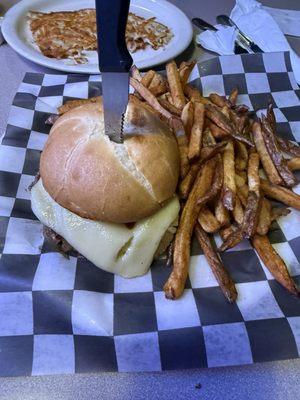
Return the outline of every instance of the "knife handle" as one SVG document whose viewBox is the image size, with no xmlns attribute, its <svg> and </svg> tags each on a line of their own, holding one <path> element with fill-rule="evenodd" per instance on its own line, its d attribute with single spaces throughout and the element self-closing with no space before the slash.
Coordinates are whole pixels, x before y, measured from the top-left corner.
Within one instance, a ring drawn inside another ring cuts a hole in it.
<svg viewBox="0 0 300 400">
<path fill-rule="evenodd" d="M 129 10 L 130 0 L 95 0 L 96 8 L 98 43 L 98 49 L 99 67 L 101 72 L 128 72 L 132 66 L 133 60 L 127 48 L 125 38 L 127 19 Z"/>
</svg>

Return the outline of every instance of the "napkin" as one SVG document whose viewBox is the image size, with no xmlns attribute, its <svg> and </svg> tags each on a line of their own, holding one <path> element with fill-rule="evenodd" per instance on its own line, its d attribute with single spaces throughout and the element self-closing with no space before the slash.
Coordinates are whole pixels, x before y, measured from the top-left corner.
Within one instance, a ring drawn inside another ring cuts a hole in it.
<svg viewBox="0 0 300 400">
<path fill-rule="evenodd" d="M 243 32 L 246 34 L 265 52 L 289 51 L 294 74 L 298 83 L 300 83 L 300 58 L 291 48 L 283 33 L 277 23 L 267 9 L 263 7 L 260 3 L 254 0 L 236 0 L 236 4 L 232 11 L 230 16 Z M 216 52 L 222 55 L 229 54 L 227 49 L 232 49 L 231 55 L 233 53 L 235 36 L 227 34 L 227 28 L 224 28 L 217 32 L 212 32 L 208 35 L 206 31 L 197 36 L 196 41 L 205 48 Z M 219 43 L 223 41 L 226 42 L 221 45 Z M 224 48 L 227 50 L 225 53 Z"/>
</svg>

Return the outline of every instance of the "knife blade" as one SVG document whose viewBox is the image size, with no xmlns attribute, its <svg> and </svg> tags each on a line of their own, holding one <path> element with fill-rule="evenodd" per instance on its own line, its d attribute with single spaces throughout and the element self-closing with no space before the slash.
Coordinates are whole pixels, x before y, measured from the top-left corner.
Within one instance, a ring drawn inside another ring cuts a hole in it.
<svg viewBox="0 0 300 400">
<path fill-rule="evenodd" d="M 125 38 L 125 34 L 130 0 L 95 0 L 96 8 L 98 43 L 98 50 L 99 68 L 101 72 L 102 82 L 103 111 L 104 115 L 105 132 L 111 140 L 117 143 L 123 143 L 123 122 L 129 96 L 129 73 L 133 61 L 127 49 Z"/>
<path fill-rule="evenodd" d="M 200 18 L 196 17 L 197 18 L 193 18 L 192 21 L 194 24 L 196 26 L 202 30 L 204 31 L 207 30 L 211 30 L 215 32 L 217 31 L 217 28 L 216 28 L 212 25 L 204 20 Z M 247 53 L 247 50 L 240 45 L 236 39 L 235 43 L 234 52 L 236 54 L 242 54 Z"/>
<path fill-rule="evenodd" d="M 246 47 L 247 45 L 251 51 L 255 53 L 263 53 L 263 50 L 257 45 L 253 42 L 251 38 L 250 38 L 240 30 L 236 23 L 228 16 L 226 15 L 218 15 L 216 18 L 217 22 L 224 25 L 235 27 L 241 40 L 245 43 Z"/>
</svg>

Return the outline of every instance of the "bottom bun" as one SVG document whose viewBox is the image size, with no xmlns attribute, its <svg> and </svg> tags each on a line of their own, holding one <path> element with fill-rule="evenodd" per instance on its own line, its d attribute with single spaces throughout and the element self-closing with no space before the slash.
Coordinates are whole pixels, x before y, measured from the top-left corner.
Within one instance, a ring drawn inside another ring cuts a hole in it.
<svg viewBox="0 0 300 400">
<path fill-rule="evenodd" d="M 178 215 L 180 209 L 178 198 L 174 197 L 168 201 L 164 207 L 150 217 L 138 222 L 131 228 L 123 224 L 119 224 L 96 221 L 85 219 L 64 208 L 54 201 L 43 187 L 42 178 L 31 188 L 31 204 L 33 212 L 42 223 L 64 238 L 69 244 L 81 254 L 98 267 L 112 273 L 118 274 L 124 277 L 129 278 L 145 274 L 148 270 L 151 264 L 156 251 L 166 232 Z"/>
</svg>

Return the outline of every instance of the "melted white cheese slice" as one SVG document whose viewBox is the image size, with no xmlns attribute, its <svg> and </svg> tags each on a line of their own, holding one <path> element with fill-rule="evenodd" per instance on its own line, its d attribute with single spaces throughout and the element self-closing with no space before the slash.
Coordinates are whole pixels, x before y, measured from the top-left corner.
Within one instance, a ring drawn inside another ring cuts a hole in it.
<svg viewBox="0 0 300 400">
<path fill-rule="evenodd" d="M 179 210 L 179 202 L 177 197 L 172 198 L 162 209 L 149 218 L 142 220 L 135 224 L 131 230 L 123 224 L 107 223 L 85 219 L 75 214 L 64 208 L 54 201 L 44 188 L 40 178 L 31 190 L 31 204 L 33 212 L 42 223 L 52 229 L 66 240 L 75 249 L 98 267 L 110 272 L 129 278 L 145 274 L 149 268 L 152 262 L 154 254 L 163 236 L 168 228 L 177 217 Z"/>
</svg>

